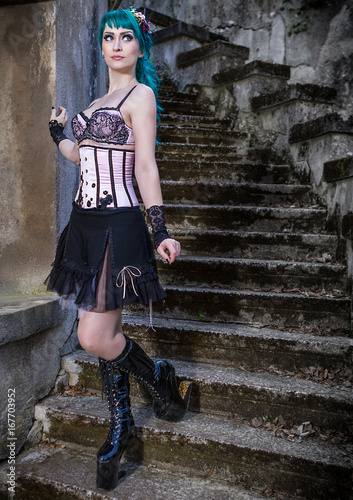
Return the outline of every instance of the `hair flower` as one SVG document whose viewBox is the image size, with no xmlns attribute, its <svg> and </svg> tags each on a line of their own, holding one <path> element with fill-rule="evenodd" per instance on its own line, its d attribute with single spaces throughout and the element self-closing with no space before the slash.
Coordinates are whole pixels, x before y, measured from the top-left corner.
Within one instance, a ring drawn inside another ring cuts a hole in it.
<svg viewBox="0 0 353 500">
<path fill-rule="evenodd" d="M 148 34 L 151 34 L 152 32 L 150 28 L 150 21 L 147 21 L 147 20 L 144 13 L 137 11 L 134 7 L 130 6 L 128 10 L 131 12 L 137 21 L 139 25 L 141 25 L 144 32 Z"/>
</svg>

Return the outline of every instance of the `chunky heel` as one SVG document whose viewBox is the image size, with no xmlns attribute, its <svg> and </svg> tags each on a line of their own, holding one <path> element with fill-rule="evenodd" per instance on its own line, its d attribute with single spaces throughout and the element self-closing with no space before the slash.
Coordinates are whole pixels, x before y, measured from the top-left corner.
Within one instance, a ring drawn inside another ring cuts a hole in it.
<svg viewBox="0 0 353 500">
<path fill-rule="evenodd" d="M 119 470 L 120 460 L 118 460 L 118 457 L 114 457 L 107 460 L 102 460 L 97 457 L 97 465 L 96 488 L 108 491 L 112 490 L 118 486 L 120 480 L 124 477 L 126 473 L 125 471 Z"/>
<path fill-rule="evenodd" d="M 181 397 L 174 397 L 174 401 L 166 408 L 157 408 L 157 405 L 155 405 L 155 413 L 157 417 L 163 420 L 174 422 L 177 422 L 183 419 L 188 409 L 191 394 L 192 386 L 192 382 L 184 381 L 179 384 L 178 392 Z"/>
</svg>

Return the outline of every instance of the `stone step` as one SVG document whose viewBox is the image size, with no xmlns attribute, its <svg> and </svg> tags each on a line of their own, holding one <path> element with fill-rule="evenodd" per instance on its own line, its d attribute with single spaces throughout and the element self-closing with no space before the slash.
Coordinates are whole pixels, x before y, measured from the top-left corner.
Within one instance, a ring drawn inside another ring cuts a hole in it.
<svg viewBox="0 0 353 500">
<path fill-rule="evenodd" d="M 262 500 L 263 496 L 253 491 L 246 490 L 239 485 L 229 485 L 222 481 L 215 481 L 211 478 L 206 477 L 209 471 L 204 469 L 203 474 L 192 476 L 159 467 L 152 465 L 143 465 L 137 462 L 133 463 L 123 459 L 121 467 L 127 473 L 115 490 L 108 492 L 96 488 L 96 457 L 94 451 L 84 450 L 79 450 L 41 445 L 23 453 L 17 458 L 16 467 L 16 493 L 22 498 L 28 500 L 42 500 L 52 498 L 60 500 L 86 500 L 90 498 L 97 500 L 113 499 L 126 500 L 156 499 L 161 500 L 189 500 L 194 497 L 200 500 L 231 500 L 235 498 L 239 500 Z"/>
<path fill-rule="evenodd" d="M 158 146 L 157 153 L 167 153 L 171 155 L 179 156 L 183 159 L 189 158 L 193 158 L 196 156 L 202 156 L 204 160 L 207 160 L 214 157 L 218 157 L 230 158 L 230 162 L 234 158 L 238 158 L 239 154 L 237 152 L 240 148 L 240 147 L 224 145 L 218 145 L 208 144 L 206 140 L 203 144 L 186 144 L 175 142 L 165 142 Z M 241 144 L 243 144 L 242 140 Z"/>
<path fill-rule="evenodd" d="M 163 109 L 163 113 L 173 113 L 190 115 L 205 116 L 213 116 L 214 112 L 214 107 L 206 104 L 204 104 L 197 100 L 195 95 L 194 101 L 190 103 L 190 97 L 187 101 L 175 100 L 165 100 L 161 99 L 160 104 Z"/>
<path fill-rule="evenodd" d="M 200 204 L 247 205 L 261 206 L 292 205 L 309 205 L 313 203 L 313 196 L 309 186 L 303 185 L 279 184 L 238 183 L 230 182 L 198 181 L 190 180 L 186 181 L 162 180 L 161 185 L 164 199 L 166 203 Z"/>
<path fill-rule="evenodd" d="M 316 119 L 302 123 L 298 123 L 291 128 L 289 136 L 289 143 L 293 143 L 305 141 L 311 139 L 327 134 L 332 133 L 353 134 L 353 116 L 343 117 L 336 113 L 330 113 Z"/>
<path fill-rule="evenodd" d="M 248 59 L 249 55 L 249 48 L 247 47 L 237 45 L 221 40 L 217 40 L 198 48 L 181 53 L 177 55 L 176 63 L 179 68 L 183 68 L 194 64 L 204 59 L 207 59 L 212 56 L 216 55 L 217 57 L 226 56 L 230 58 L 233 64 L 237 61 L 241 63 Z"/>
<path fill-rule="evenodd" d="M 251 102 L 253 111 L 255 112 L 274 107 L 293 101 L 306 101 L 318 103 L 334 103 L 337 93 L 336 89 L 330 87 L 311 84 L 298 84 L 287 85 L 276 92 L 264 94 L 252 98 Z"/>
<path fill-rule="evenodd" d="M 278 328 L 298 328 L 302 331 L 316 331 L 320 334 L 327 328 L 332 328 L 332 334 L 346 336 L 350 330 L 350 300 L 346 298 L 338 298 L 330 295 L 316 296 L 305 293 L 291 292 L 286 293 L 269 291 L 220 290 L 203 287 L 164 285 L 168 297 L 163 304 L 155 304 L 154 309 L 154 314 L 170 318 L 200 321 L 238 322 L 244 324 Z M 143 307 L 133 303 L 131 310 L 134 314 Z"/>
<path fill-rule="evenodd" d="M 201 181 L 217 179 L 219 181 L 226 181 L 236 183 L 249 182 L 253 182 L 265 184 L 296 184 L 297 180 L 289 165 L 268 165 L 253 163 L 234 163 L 222 161 L 205 161 L 201 158 L 195 158 L 195 161 L 183 160 L 176 158 L 167 158 L 158 160 L 158 166 L 162 180 L 184 180 L 197 179 Z M 301 179 L 301 184 L 303 184 L 303 180 L 307 181 L 307 179 Z"/>
<path fill-rule="evenodd" d="M 279 153 L 274 147 L 266 147 L 264 144 L 260 147 L 250 147 L 246 148 L 245 154 L 248 161 L 260 162 L 260 163 L 264 164 L 279 165 L 283 165 L 283 154 Z"/>
<path fill-rule="evenodd" d="M 226 129 L 232 126 L 232 120 L 228 118 L 221 119 L 217 118 L 212 114 L 207 116 L 208 115 L 193 115 L 188 113 L 181 115 L 174 113 L 167 113 L 161 112 L 161 124 L 174 124 L 180 126 L 187 126 L 191 128 L 198 128 L 207 127 L 222 128 Z"/>
<path fill-rule="evenodd" d="M 299 425 L 305 421 L 310 421 L 314 426 L 353 434 L 353 408 L 352 389 L 326 386 L 312 381 L 299 379 L 291 377 L 279 377 L 275 374 L 247 372 L 231 367 L 209 364 L 172 360 L 179 380 L 193 381 L 193 390 L 190 402 L 190 410 L 209 414 L 229 416 L 233 414 L 239 418 L 251 419 L 260 416 L 266 416 L 272 420 L 281 415 L 285 422 L 295 425 Z M 101 391 L 101 382 L 96 375 L 98 367 L 98 358 L 83 351 L 77 351 L 62 359 L 62 365 L 70 376 L 69 384 L 80 383 L 80 378 L 85 381 L 86 387 L 97 391 Z M 149 403 L 151 398 L 141 385 L 137 384 L 134 378 L 130 376 L 132 400 L 136 397 Z"/>
<path fill-rule="evenodd" d="M 163 81 L 158 90 L 158 100 L 163 102 L 168 101 L 174 101 L 189 102 L 191 105 L 195 102 L 200 102 L 200 93 L 198 88 L 194 87 L 185 91 L 179 91 L 177 83 L 170 85 L 166 85 Z"/>
<path fill-rule="evenodd" d="M 314 261 L 339 260 L 344 253 L 344 248 L 338 247 L 336 235 L 289 233 L 246 232 L 190 229 L 179 229 L 173 228 L 168 232 L 181 243 L 182 255 L 209 256 L 220 255 L 227 257 L 254 259 L 277 259 L 280 255 L 283 260 Z"/>
<path fill-rule="evenodd" d="M 172 284 L 176 286 L 189 286 L 206 287 L 229 290 L 231 289 L 260 291 L 265 289 L 267 291 L 271 290 L 284 292 L 294 290 L 301 292 L 317 290 L 317 294 L 324 290 L 329 293 L 336 289 L 343 295 L 347 295 L 347 270 L 345 266 L 339 264 L 292 262 L 281 260 L 263 260 L 228 258 L 220 257 L 180 256 L 172 266 L 166 266 L 160 258 L 158 262 L 158 272 L 163 284 Z"/>
<path fill-rule="evenodd" d="M 157 162 L 166 160 L 170 160 L 174 158 L 178 160 L 191 162 L 206 161 L 210 163 L 218 161 L 225 162 L 229 161 L 230 165 L 239 162 L 244 162 L 245 158 L 245 152 L 244 148 L 238 148 L 238 152 L 232 145 L 233 150 L 232 152 L 229 146 L 222 146 L 222 147 L 203 145 L 186 145 L 180 144 L 166 143 L 158 146 L 156 152 L 156 158 Z"/>
<path fill-rule="evenodd" d="M 257 429 L 224 417 L 193 413 L 188 413 L 182 422 L 174 423 L 165 422 L 152 417 L 151 407 L 138 405 L 133 407 L 136 428 L 136 440 L 126 453 L 128 458 L 143 464 L 172 467 L 174 471 L 182 472 L 191 475 L 199 475 L 212 470 L 212 481 L 225 481 L 229 484 L 244 484 L 248 487 L 263 489 L 268 488 L 279 493 L 298 497 L 327 499 L 338 498 L 347 498 L 350 493 L 353 461 L 349 455 L 350 447 L 346 445 L 327 443 L 311 440 L 292 442 L 286 439 L 279 439 L 262 429 Z M 65 442 L 71 446 L 98 448 L 106 440 L 108 421 L 106 405 L 99 397 L 82 396 L 76 397 L 49 397 L 36 406 L 35 418 L 43 423 L 44 435 L 58 443 Z"/>
<path fill-rule="evenodd" d="M 235 146 L 240 144 L 245 145 L 248 138 L 247 134 L 237 131 L 217 129 L 211 127 L 193 128 L 175 125 L 160 125 L 158 129 L 158 138 L 162 143 L 167 142 L 190 144 L 199 144 L 226 145 Z"/>
<path fill-rule="evenodd" d="M 133 316 L 125 312 L 123 318 L 124 325 L 123 329 L 126 334 L 138 342 L 152 357 L 177 359 L 185 361 L 211 363 L 221 366 L 244 366 L 251 370 L 268 370 L 271 366 L 281 370 L 285 370 L 293 372 L 312 366 L 319 366 L 328 371 L 341 370 L 342 376 L 349 376 L 352 372 L 353 350 L 353 338 L 312 335 L 295 331 L 285 331 L 266 328 L 259 328 L 237 324 L 224 324 L 217 322 L 210 322 L 206 320 L 196 321 L 160 318 L 156 317 L 153 321 L 156 330 L 148 329 L 149 323 L 148 319 L 141 316 Z M 74 385 L 78 382 L 87 385 L 85 379 L 72 380 Z M 330 328 L 325 335 L 330 335 Z"/>
<path fill-rule="evenodd" d="M 196 228 L 204 230 L 234 230 L 238 231 L 242 230 L 249 231 L 297 233 L 305 232 L 322 232 L 325 227 L 326 217 L 326 210 L 319 208 L 284 208 L 241 206 L 202 205 L 165 204 L 166 215 L 168 222 L 168 227 L 173 228 Z"/>
<path fill-rule="evenodd" d="M 246 79 L 254 76 L 258 76 L 279 79 L 285 81 L 290 78 L 290 66 L 260 61 L 261 60 L 255 60 L 241 66 L 221 72 L 213 76 L 212 80 L 214 85 L 225 85 Z"/>
<path fill-rule="evenodd" d="M 192 104 L 199 101 L 200 97 L 199 98 L 199 93 L 195 88 L 189 92 L 184 92 L 176 90 L 176 88 L 171 88 L 165 85 L 161 85 L 158 90 L 158 97 L 159 101 L 164 102 L 176 101 L 185 102 Z"/>
</svg>

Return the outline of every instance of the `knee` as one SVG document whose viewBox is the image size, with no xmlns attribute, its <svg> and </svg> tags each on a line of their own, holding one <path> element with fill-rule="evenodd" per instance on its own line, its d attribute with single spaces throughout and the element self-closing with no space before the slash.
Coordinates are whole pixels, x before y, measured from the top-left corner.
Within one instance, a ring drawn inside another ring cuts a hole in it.
<svg viewBox="0 0 353 500">
<path fill-rule="evenodd" d="M 97 334 L 97 331 L 93 331 L 89 328 L 85 327 L 85 328 L 79 326 L 77 333 L 79 342 L 81 347 L 88 352 L 95 355 L 99 355 L 100 348 L 102 343 L 99 334 Z"/>
</svg>

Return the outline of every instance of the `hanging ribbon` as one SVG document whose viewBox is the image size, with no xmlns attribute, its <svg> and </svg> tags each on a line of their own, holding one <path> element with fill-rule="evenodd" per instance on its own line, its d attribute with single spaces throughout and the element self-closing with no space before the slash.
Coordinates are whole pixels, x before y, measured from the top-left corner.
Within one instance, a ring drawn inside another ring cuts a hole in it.
<svg viewBox="0 0 353 500">
<path fill-rule="evenodd" d="M 119 288 L 123 287 L 123 298 L 124 300 L 126 295 L 127 277 L 130 278 L 132 287 L 134 292 L 137 297 L 138 295 L 135 288 L 133 278 L 136 277 L 141 276 L 141 272 L 137 267 L 133 266 L 125 266 L 119 273 L 117 276 L 116 282 L 116 286 Z"/>
</svg>

